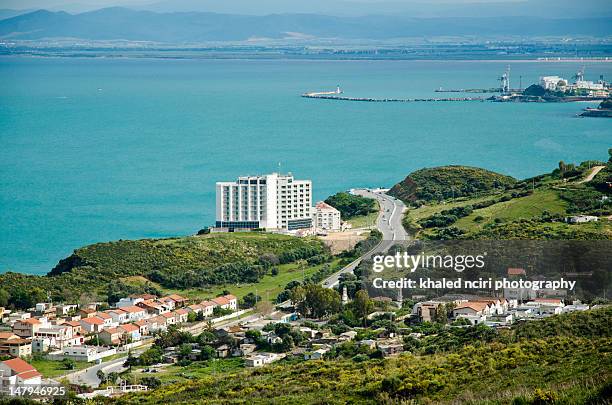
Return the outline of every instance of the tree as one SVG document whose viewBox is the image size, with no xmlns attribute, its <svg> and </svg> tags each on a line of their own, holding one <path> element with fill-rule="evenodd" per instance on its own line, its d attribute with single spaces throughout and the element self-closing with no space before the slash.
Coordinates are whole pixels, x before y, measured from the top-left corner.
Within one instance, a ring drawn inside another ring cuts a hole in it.
<svg viewBox="0 0 612 405">
<path fill-rule="evenodd" d="M 207 360 L 211 359 L 215 357 L 215 350 L 212 346 L 208 345 L 205 345 L 200 347 L 201 352 L 199 360 Z"/>
<path fill-rule="evenodd" d="M 72 359 L 68 358 L 66 358 L 62 360 L 62 364 L 65 370 L 74 370 L 76 366 L 76 362 Z"/>
<path fill-rule="evenodd" d="M 358 316 L 362 317 L 364 326 L 368 325 L 367 324 L 367 315 L 371 312 L 373 308 L 373 304 L 369 297 L 368 291 L 364 290 L 359 290 L 355 295 L 354 299 L 352 304 Z"/>
<path fill-rule="evenodd" d="M 0 289 L 0 307 L 8 307 L 8 305 L 10 301 L 11 295 L 4 289 Z"/>
<path fill-rule="evenodd" d="M 256 295 L 252 292 L 249 293 L 243 297 L 241 307 L 244 308 L 251 308 L 255 306 L 258 301 L 261 301 L 261 297 L 258 295 Z"/>
<path fill-rule="evenodd" d="M 341 308 L 341 298 L 339 293 L 332 289 L 328 289 L 316 284 L 308 284 L 303 287 L 296 287 L 292 299 L 298 310 L 301 314 L 318 318 L 325 317 L 338 312 Z"/>
<path fill-rule="evenodd" d="M 96 375 L 100 381 L 101 384 L 105 384 L 108 380 L 106 375 L 102 370 L 98 370 L 96 373 Z"/>
<path fill-rule="evenodd" d="M 157 388 L 161 386 L 161 382 L 158 378 L 151 376 L 146 376 L 148 377 L 144 377 L 140 380 L 140 384 L 147 386 L 149 389 L 153 389 Z"/>
</svg>

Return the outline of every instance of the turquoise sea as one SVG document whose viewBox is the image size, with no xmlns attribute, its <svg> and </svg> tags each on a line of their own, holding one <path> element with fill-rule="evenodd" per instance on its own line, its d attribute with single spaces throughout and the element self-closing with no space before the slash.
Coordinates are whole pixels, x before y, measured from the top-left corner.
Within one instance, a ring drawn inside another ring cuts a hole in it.
<svg viewBox="0 0 612 405">
<path fill-rule="evenodd" d="M 494 87 L 506 66 L 506 62 L 384 61 L 343 61 L 99 59 L 0 57 L 0 270 L 42 274 L 77 247 L 99 241 L 191 234 L 214 221 L 214 181 L 279 170 L 292 172 L 298 178 L 312 178 L 315 198 L 322 199 L 337 191 L 360 186 L 390 186 L 417 168 L 448 164 L 476 165 L 522 178 L 554 169 L 560 159 L 569 162 L 605 158 L 612 143 L 612 120 L 576 118 L 576 113 L 589 104 L 511 104 L 480 102 L 389 104 L 311 100 L 298 97 L 304 91 L 333 90 L 339 83 L 347 95 L 379 97 L 434 97 L 436 88 Z M 510 62 L 513 87 L 536 82 L 541 74 L 571 77 L 580 66 L 576 63 Z M 612 78 L 612 63 L 586 63 L 586 79 Z"/>
</svg>

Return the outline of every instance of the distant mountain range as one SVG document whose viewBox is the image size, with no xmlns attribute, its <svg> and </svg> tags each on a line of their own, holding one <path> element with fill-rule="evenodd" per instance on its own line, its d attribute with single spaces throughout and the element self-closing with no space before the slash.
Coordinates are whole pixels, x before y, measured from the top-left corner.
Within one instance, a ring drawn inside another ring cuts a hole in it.
<svg viewBox="0 0 612 405">
<path fill-rule="evenodd" d="M 292 38 L 370 39 L 375 40 L 415 37 L 471 36 L 485 37 L 500 36 L 563 36 L 586 35 L 601 37 L 612 34 L 610 18 L 598 18 L 548 19 L 535 17 L 441 18 L 414 18 L 398 16 L 383 16 L 343 17 L 308 14 L 277 14 L 262 16 L 189 12 L 159 13 L 114 7 L 78 14 L 41 10 L 0 20 L 0 39 L 19 39 L 74 38 L 94 40 L 124 40 L 175 43 L 215 41 L 239 41 L 257 38 L 283 39 Z"/>
<path fill-rule="evenodd" d="M 1 0 L 2 8 L 19 10 L 24 9 L 34 10 L 43 9 L 76 13 L 91 11 L 106 7 L 120 7 L 159 12 L 212 12 L 225 14 L 260 15 L 289 13 L 346 16 L 381 15 L 400 15 L 423 18 L 442 17 L 472 17 L 525 16 L 552 18 L 612 17 L 612 2 L 608 0 L 428 0 Z"/>
</svg>

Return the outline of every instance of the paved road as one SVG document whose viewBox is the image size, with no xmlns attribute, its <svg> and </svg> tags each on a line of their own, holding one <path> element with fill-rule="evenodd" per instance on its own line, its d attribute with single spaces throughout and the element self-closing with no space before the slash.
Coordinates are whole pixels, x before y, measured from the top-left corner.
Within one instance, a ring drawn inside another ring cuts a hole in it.
<svg viewBox="0 0 612 405">
<path fill-rule="evenodd" d="M 395 243 L 408 240 L 409 236 L 401 224 L 405 206 L 403 202 L 381 192 L 376 192 L 365 189 L 355 189 L 354 193 L 361 196 L 375 199 L 379 202 L 380 210 L 376 224 L 377 228 L 383 235 L 382 241 L 373 249 L 329 277 L 323 281 L 323 286 L 329 288 L 333 288 L 339 283 L 339 279 L 342 274 L 348 273 L 352 273 L 359 264 L 362 259 L 371 257 L 374 253 L 386 251 Z"/>
<path fill-rule="evenodd" d="M 116 372 L 120 372 L 124 370 L 123 365 L 127 358 L 127 356 L 92 366 L 78 372 L 67 375 L 65 376 L 71 383 L 78 384 L 84 384 L 94 388 L 96 388 L 100 385 L 100 381 L 97 376 L 97 372 L 102 369 L 104 373 Z"/>
</svg>

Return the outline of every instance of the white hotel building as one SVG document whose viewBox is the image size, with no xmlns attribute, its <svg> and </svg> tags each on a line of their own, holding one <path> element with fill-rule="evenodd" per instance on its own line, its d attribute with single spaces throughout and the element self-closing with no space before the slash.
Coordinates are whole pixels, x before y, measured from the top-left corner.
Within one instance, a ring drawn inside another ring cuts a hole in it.
<svg viewBox="0 0 612 405">
<path fill-rule="evenodd" d="M 226 228 L 230 231 L 237 229 L 251 229 L 262 228 L 268 230 L 281 230 L 288 231 L 312 227 L 312 184 L 310 180 L 295 180 L 291 174 L 284 175 L 276 173 L 266 175 L 240 177 L 234 182 L 216 182 L 216 228 Z"/>
</svg>

